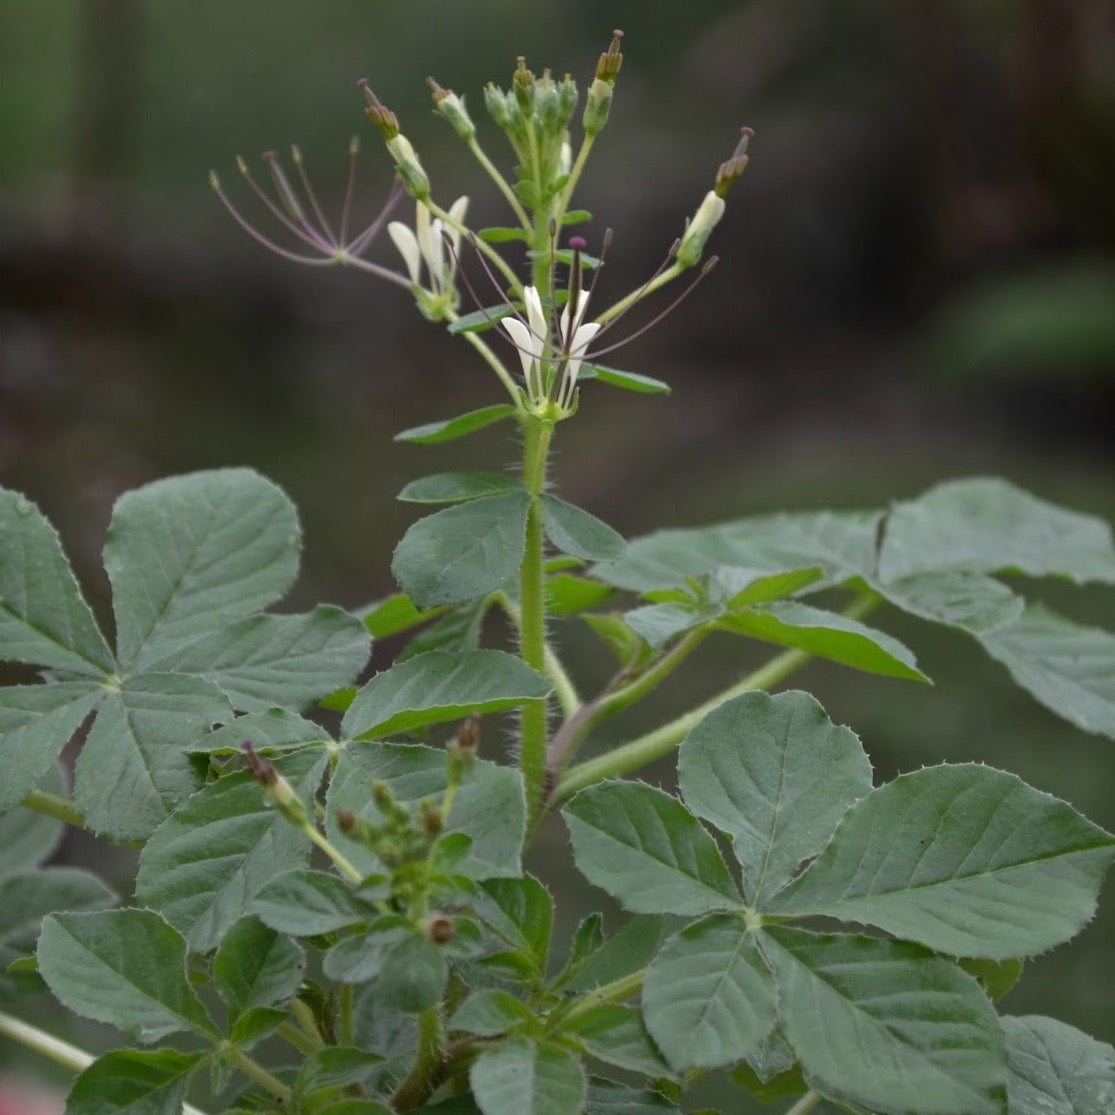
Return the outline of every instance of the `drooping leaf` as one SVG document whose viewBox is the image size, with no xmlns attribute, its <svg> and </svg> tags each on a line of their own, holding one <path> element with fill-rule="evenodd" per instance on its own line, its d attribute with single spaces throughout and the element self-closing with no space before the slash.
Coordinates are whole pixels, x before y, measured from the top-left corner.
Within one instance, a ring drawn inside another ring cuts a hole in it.
<svg viewBox="0 0 1115 1115">
<path fill-rule="evenodd" d="M 776 1015 L 776 983 L 758 948 L 755 935 L 742 917 L 720 914 L 701 919 L 670 938 L 652 962 L 642 989 L 643 1017 L 656 1044 L 675 1071 L 684 1072 L 694 1068 L 712 1068 L 735 1063 L 750 1053 L 774 1026 Z"/>
<path fill-rule="evenodd" d="M 197 788 L 198 779 L 187 752 L 205 736 L 213 723 L 231 720 L 231 708 L 227 698 L 215 685 L 202 679 L 178 674 L 137 674 L 106 693 L 75 766 L 74 802 L 83 812 L 89 829 L 116 840 L 142 840 L 149 836 L 168 815 Z"/>
<path fill-rule="evenodd" d="M 731 699 L 705 717 L 682 743 L 678 759 L 680 793 L 691 810 L 732 837 L 734 854 L 743 867 L 743 888 L 748 901 L 761 908 L 793 875 L 803 861 L 823 851 L 844 812 L 871 790 L 871 765 L 857 737 L 848 728 L 834 725 L 814 698 L 797 690 L 772 696 L 756 691 Z"/>
<path fill-rule="evenodd" d="M 249 468 L 206 471 L 157 481 L 123 495 L 116 504 L 106 538 L 103 561 L 112 586 L 120 664 L 131 670 L 165 658 L 198 636 L 269 605 L 286 593 L 297 573 L 301 533 L 294 507 L 282 490 Z"/>
<path fill-rule="evenodd" d="M 327 829 L 331 839 L 339 842 L 355 865 L 369 874 L 384 870 L 372 852 L 348 839 L 335 826 L 335 816 L 339 809 L 348 809 L 378 824 L 383 821 L 368 792 L 372 780 L 383 780 L 401 802 L 415 803 L 427 798 L 439 799 L 446 787 L 446 757 L 443 751 L 417 745 L 386 743 L 361 743 L 352 745 L 339 758 L 330 786 L 327 807 Z M 526 825 L 524 792 L 520 773 L 512 768 L 478 758 L 453 801 L 446 828 L 451 832 L 463 832 L 473 840 L 467 856 L 453 868 L 455 873 L 478 879 L 521 874 L 521 851 Z"/>
<path fill-rule="evenodd" d="M 265 925 L 255 916 L 245 916 L 235 923 L 224 937 L 213 959 L 212 968 L 214 983 L 234 1018 L 256 1008 L 286 1003 L 297 991 L 306 967 L 306 959 L 302 948 L 287 936 Z"/>
<path fill-rule="evenodd" d="M 911 944 L 851 935 L 813 934 L 781 925 L 762 929 L 759 942 L 778 980 L 780 1012 L 784 1029 L 811 1086 L 825 1096 L 876 1112 L 906 1115 L 1006 1115 L 1006 1072 L 1004 1043 L 997 1017 L 975 980 L 953 964 Z"/>
<path fill-rule="evenodd" d="M 400 585 L 417 606 L 425 608 L 440 604 L 460 603 L 496 591 L 517 573 L 525 547 L 525 530 L 530 497 L 524 490 L 478 499 L 444 509 L 421 519 L 410 527 L 396 548 L 391 570 Z"/>
<path fill-rule="evenodd" d="M 558 550 L 584 560 L 609 562 L 620 559 L 626 551 L 626 542 L 620 534 L 599 519 L 580 508 L 549 493 L 544 493 L 540 496 L 543 518 L 543 525 L 546 535 Z"/>
<path fill-rule="evenodd" d="M 186 944 L 182 936 L 156 913 L 135 908 L 84 913 L 58 913 L 44 919 L 38 949 L 39 970 L 53 993 L 64 1006 L 82 1016 L 117 1026 L 139 1042 L 152 1043 L 171 1033 L 188 1030 L 204 1038 L 215 1038 L 217 1033 L 186 978 Z"/>
<path fill-rule="evenodd" d="M 404 486 L 396 498 L 404 502 L 427 503 L 455 503 L 522 490 L 522 483 L 511 474 L 483 472 L 451 472 L 434 474 L 411 482 Z"/>
<path fill-rule="evenodd" d="M 60 669 L 98 679 L 113 672 L 113 657 L 83 597 L 62 550 L 57 533 L 35 505 L 18 493 L 0 488 L 0 659 Z"/>
<path fill-rule="evenodd" d="M 742 903 L 713 839 L 681 803 L 661 790 L 637 782 L 609 781 L 579 792 L 562 811 L 570 832 L 576 866 L 594 884 L 601 887 L 632 912 L 689 915 L 736 908 Z"/>
<path fill-rule="evenodd" d="M 831 843 L 806 872 L 771 900 L 769 912 L 795 915 L 816 914 L 872 925 L 951 955 L 1002 959 L 1035 954 L 1071 938 L 1092 918 L 1101 880 L 1115 853 L 1115 839 L 1081 816 L 1068 804 L 1032 788 L 1013 775 L 977 764 L 929 767 L 903 776 L 873 791 L 845 815 Z"/>
<path fill-rule="evenodd" d="M 152 663 L 152 668 L 190 674 L 209 680 L 224 692 L 234 707 L 247 711 L 260 711 L 279 705 L 302 709 L 330 692 L 352 683 L 367 662 L 371 642 L 361 621 L 338 607 L 320 605 L 308 613 L 297 615 L 255 615 L 221 626 L 160 661 Z"/>
<path fill-rule="evenodd" d="M 377 912 L 371 904 L 363 900 L 350 884 L 333 874 L 304 868 L 282 872 L 263 886 L 251 902 L 251 911 L 267 925 L 283 934 L 306 937 L 319 935 L 372 920 Z"/>
<path fill-rule="evenodd" d="M 987 575 L 963 571 L 915 574 L 879 586 L 879 590 L 890 602 L 911 613 L 932 621 L 956 627 L 978 636 L 990 632 L 1018 618 L 1025 602 L 1005 585 Z"/>
<path fill-rule="evenodd" d="M 85 720 L 105 698 L 107 692 L 99 686 L 80 681 L 0 688 L 0 768 L 5 772 L 0 784 L 0 814 L 11 809 L 33 790 L 56 762 L 63 749 Z"/>
<path fill-rule="evenodd" d="M 579 1062 L 570 1054 L 557 1046 L 523 1037 L 514 1037 L 487 1049 L 473 1063 L 469 1075 L 473 1096 L 484 1115 L 580 1115 L 585 1095 L 585 1078 Z"/>
<path fill-rule="evenodd" d="M 813 654 L 868 672 L 919 681 L 929 680 L 917 667 L 913 653 L 893 637 L 844 616 L 795 601 L 784 601 L 734 612 L 717 623 L 721 629 L 801 649 Z"/>
<path fill-rule="evenodd" d="M 215 947 L 230 928 L 246 914 L 257 892 L 279 873 L 307 862 L 310 846 L 306 838 L 273 807 L 257 782 L 247 772 L 230 774 L 204 787 L 165 821 L 148 840 L 141 853 L 136 886 L 137 899 L 157 910 L 186 937 L 194 951 L 206 952 Z M 277 770 L 290 781 L 301 798 L 307 800 L 319 782 L 326 759 L 324 753 L 310 749 L 274 759 Z"/>
<path fill-rule="evenodd" d="M 456 439 L 486 427 L 494 423 L 514 416 L 517 412 L 514 406 L 507 404 L 500 404 L 483 408 L 446 420 L 431 422 L 405 430 L 395 435 L 395 440 L 420 444 L 435 444 Z"/>
<path fill-rule="evenodd" d="M 616 1003 L 603 1003 L 582 1014 L 568 1027 L 567 1032 L 575 1035 L 587 1053 L 599 1060 L 626 1070 L 654 1078 L 669 1077 L 672 1071 L 651 1039 L 638 1008 Z"/>
<path fill-rule="evenodd" d="M 1053 712 L 1084 730 L 1115 738 L 1115 635 L 1103 630 L 1078 625 L 1037 604 L 1029 604 L 1017 619 L 979 637 L 979 641 L 989 655 L 1005 665 L 1017 683 Z"/>
<path fill-rule="evenodd" d="M 147 1050 L 122 1050 L 104 1054 L 81 1072 L 72 1085 L 66 1104 L 67 1115 L 108 1115 L 118 1112 L 122 1115 L 180 1115 L 189 1078 L 207 1056 L 201 1052 L 182 1053 L 172 1049 Z"/>
<path fill-rule="evenodd" d="M 1093 517 L 1062 509 L 997 478 L 970 478 L 938 484 L 916 499 L 897 503 L 889 512 L 879 560 L 879 579 L 886 583 L 915 573 L 961 570 L 980 572 L 1015 570 L 1035 576 L 1060 575 L 1080 583 L 1092 580 L 1115 584 L 1115 550 L 1109 525 Z"/>
<path fill-rule="evenodd" d="M 376 675 L 358 692 L 341 723 L 344 734 L 354 737 L 382 736 L 413 730 L 432 723 L 461 719 L 473 713 L 500 711 L 546 695 L 552 690 L 552 684 L 513 654 L 491 649 L 459 653 L 433 651 L 410 659 Z"/>
<path fill-rule="evenodd" d="M 1094 1115 L 1115 1110 L 1115 1049 L 1062 1022 L 1040 1016 L 1002 1017 L 1008 1056 L 1008 1091 L 1010 1115 Z"/>
</svg>

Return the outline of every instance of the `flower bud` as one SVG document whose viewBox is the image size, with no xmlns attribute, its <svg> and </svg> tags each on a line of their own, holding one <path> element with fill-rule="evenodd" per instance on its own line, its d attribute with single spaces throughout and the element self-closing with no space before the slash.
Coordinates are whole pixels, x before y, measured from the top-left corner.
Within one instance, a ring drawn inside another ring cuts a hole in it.
<svg viewBox="0 0 1115 1115">
<path fill-rule="evenodd" d="M 486 109 L 493 120 L 502 130 L 507 130 L 512 126 L 504 92 L 492 83 L 488 82 L 484 89 L 483 93 Z"/>
<path fill-rule="evenodd" d="M 541 78 L 536 82 L 533 109 L 544 135 L 556 135 L 561 131 L 562 125 L 560 120 L 561 108 L 560 94 L 547 69 Z"/>
<path fill-rule="evenodd" d="M 449 918 L 443 916 L 433 918 L 427 923 L 426 930 L 429 939 L 436 944 L 445 944 L 453 940 L 455 933 L 455 927 Z"/>
<path fill-rule="evenodd" d="M 560 107 L 560 122 L 562 127 L 566 127 L 571 119 L 578 100 L 578 90 L 570 74 L 566 74 L 558 88 Z"/>
<path fill-rule="evenodd" d="M 477 753 L 479 738 L 479 718 L 471 715 L 461 726 L 448 748 L 448 778 L 450 785 L 459 785 L 469 774 Z"/>
<path fill-rule="evenodd" d="M 582 119 L 582 126 L 587 136 L 596 136 L 605 126 L 609 116 L 613 93 L 612 83 L 597 77 L 589 88 L 586 99 L 586 104 Z"/>
<path fill-rule="evenodd" d="M 619 49 L 623 38 L 623 30 L 615 29 L 608 50 L 600 55 L 595 75 L 596 79 L 604 81 L 611 85 L 614 84 L 622 66 L 623 56 Z"/>
<path fill-rule="evenodd" d="M 420 201 L 429 197 L 430 191 L 429 180 L 412 146 L 405 136 L 400 133 L 387 141 L 386 146 L 395 161 L 400 178 L 408 194 L 416 200 Z"/>
<path fill-rule="evenodd" d="M 692 219 L 686 228 L 676 253 L 676 261 L 684 268 L 692 267 L 700 260 L 706 242 L 713 229 L 720 220 L 726 208 L 726 202 L 714 191 L 709 191 Z"/>
<path fill-rule="evenodd" d="M 532 71 L 526 68 L 524 55 L 517 58 L 517 66 L 512 75 L 512 90 L 516 100 L 524 112 L 528 114 L 532 111 L 533 105 L 535 80 Z"/>
<path fill-rule="evenodd" d="M 424 802 L 422 806 L 422 826 L 428 837 L 435 838 L 440 835 L 444 828 L 444 818 L 440 809 L 431 802 Z"/>
<path fill-rule="evenodd" d="M 451 125 L 459 137 L 467 143 L 475 136 L 475 126 L 465 108 L 463 100 L 450 90 L 446 90 L 439 86 L 434 77 L 429 77 L 428 82 L 432 91 L 432 97 L 436 109 Z"/>
<path fill-rule="evenodd" d="M 747 152 L 749 142 L 753 135 L 753 129 L 744 126 L 741 130 L 741 137 L 731 157 L 719 166 L 713 189 L 719 198 L 724 198 L 734 181 L 740 177 L 745 169 L 749 160 Z"/>
<path fill-rule="evenodd" d="M 257 754 L 249 741 L 244 741 L 242 747 L 245 753 L 245 764 L 249 772 L 261 786 L 268 797 L 282 816 L 296 827 L 306 827 L 309 823 L 307 809 L 292 786 L 277 770 L 270 760 Z"/>
<path fill-rule="evenodd" d="M 381 103 L 371 89 L 367 79 L 361 79 L 357 84 L 368 101 L 368 106 L 365 110 L 366 114 L 380 131 L 385 141 L 389 141 L 399 134 L 398 120 L 394 113 Z"/>
</svg>

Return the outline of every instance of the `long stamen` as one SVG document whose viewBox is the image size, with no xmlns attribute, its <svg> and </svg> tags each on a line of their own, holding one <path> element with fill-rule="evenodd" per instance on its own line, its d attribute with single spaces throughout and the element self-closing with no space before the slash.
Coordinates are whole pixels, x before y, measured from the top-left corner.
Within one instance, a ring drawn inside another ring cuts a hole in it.
<svg viewBox="0 0 1115 1115">
<path fill-rule="evenodd" d="M 348 224 L 352 208 L 354 196 L 357 158 L 360 148 L 359 139 L 356 135 L 350 139 L 349 148 L 349 168 L 339 228 L 339 242 L 344 245 L 348 240 L 347 232 Z"/>
<path fill-rule="evenodd" d="M 292 160 L 297 168 L 305 194 L 327 240 L 337 246 L 341 243 L 334 234 L 330 225 L 321 207 L 304 166 L 300 149 L 297 145 L 292 144 L 291 149 Z"/>
<path fill-rule="evenodd" d="M 346 254 L 356 256 L 360 255 L 380 233 L 385 223 L 404 194 L 405 190 L 402 184 L 396 180 L 393 184 L 384 205 L 376 219 L 350 242 L 346 245 L 342 243 L 343 249 Z"/>
<path fill-rule="evenodd" d="M 567 311 L 566 317 L 567 321 L 566 336 L 561 338 L 563 351 L 568 356 L 580 317 L 581 275 L 581 252 L 588 245 L 583 237 L 570 237 L 569 245 L 573 253 L 573 258 L 569 280 Z"/>
<path fill-rule="evenodd" d="M 333 246 L 326 243 L 312 230 L 295 223 L 287 215 L 258 184 L 252 176 L 246 162 L 238 155 L 237 160 L 238 170 L 274 218 L 304 243 L 321 251 L 331 251 Z"/>
</svg>

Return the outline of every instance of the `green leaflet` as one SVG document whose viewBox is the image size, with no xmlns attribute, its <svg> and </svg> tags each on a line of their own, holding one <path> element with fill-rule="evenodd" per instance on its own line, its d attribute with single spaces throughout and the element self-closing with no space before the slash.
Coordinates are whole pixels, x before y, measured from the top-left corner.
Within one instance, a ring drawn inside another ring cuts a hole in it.
<svg viewBox="0 0 1115 1115">
<path fill-rule="evenodd" d="M 482 1052 L 470 1069 L 469 1078 L 474 1097 L 484 1115 L 580 1115 L 585 1095 L 585 1081 L 582 1069 L 577 1059 L 557 1046 L 523 1037 L 514 1037 Z"/>
<path fill-rule="evenodd" d="M 404 486 L 396 498 L 404 502 L 427 503 L 455 503 L 522 490 L 522 483 L 511 474 L 478 472 L 451 472 L 434 474 L 411 482 Z"/>
<path fill-rule="evenodd" d="M 97 1059 L 76 1078 L 69 1093 L 66 1108 L 68 1115 L 103 1115 L 107 1112 L 127 1112 L 132 1115 L 177 1115 L 181 1112 L 189 1078 L 207 1057 L 202 1053 L 182 1053 L 170 1048 L 150 1051 L 124 1050 L 107 1053 Z"/>
<path fill-rule="evenodd" d="M 1001 1018 L 1007 1044 L 1009 1115 L 1087 1115 L 1115 1110 L 1115 1049 L 1059 1021 L 1039 1016 Z"/>
<path fill-rule="evenodd" d="M 515 408 L 507 403 L 479 409 L 451 419 L 432 422 L 405 430 L 394 436 L 395 440 L 420 444 L 435 444 L 456 439 L 513 416 L 517 413 Z"/>
<path fill-rule="evenodd" d="M 547 493 L 543 493 L 541 497 L 544 530 L 548 538 L 558 550 L 584 560 L 609 562 L 620 559 L 626 551 L 626 542 L 620 534 L 596 517 L 576 506 Z"/>
</svg>

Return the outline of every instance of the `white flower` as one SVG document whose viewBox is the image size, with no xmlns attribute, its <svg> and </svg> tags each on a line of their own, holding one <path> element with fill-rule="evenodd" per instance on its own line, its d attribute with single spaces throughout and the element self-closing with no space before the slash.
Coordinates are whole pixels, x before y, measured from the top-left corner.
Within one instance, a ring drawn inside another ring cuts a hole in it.
<svg viewBox="0 0 1115 1115">
<path fill-rule="evenodd" d="M 412 284 L 422 286 L 422 268 L 424 262 L 429 281 L 428 289 L 436 298 L 453 290 L 460 234 L 468 204 L 468 197 L 462 196 L 455 201 L 447 213 L 451 221 L 448 225 L 439 218 L 431 219 L 429 211 L 421 201 L 416 204 L 415 230 L 400 221 L 393 221 L 388 226 L 388 233 L 402 257 Z M 452 249 L 448 261 L 444 241 L 447 236 Z"/>
<path fill-rule="evenodd" d="M 572 403 L 574 390 L 581 365 L 589 345 L 601 327 L 599 322 L 582 323 L 588 301 L 588 292 L 579 289 L 566 305 L 561 314 L 560 327 L 565 368 L 557 402 L 564 409 L 568 409 Z"/>
<path fill-rule="evenodd" d="M 523 300 L 527 318 L 526 322 L 516 317 L 504 318 L 502 324 L 519 353 L 529 398 L 536 402 L 544 399 L 541 365 L 549 340 L 549 324 L 537 288 L 533 286 L 525 286 L 523 290 Z"/>
</svg>

